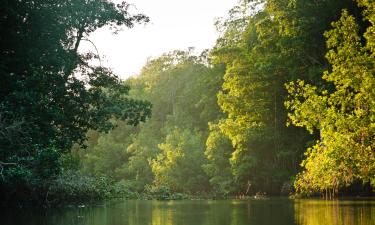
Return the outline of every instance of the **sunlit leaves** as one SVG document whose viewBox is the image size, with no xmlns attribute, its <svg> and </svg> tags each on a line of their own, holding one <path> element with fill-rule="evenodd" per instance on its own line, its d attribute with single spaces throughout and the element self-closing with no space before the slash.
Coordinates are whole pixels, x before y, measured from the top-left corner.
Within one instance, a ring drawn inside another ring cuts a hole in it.
<svg viewBox="0 0 375 225">
<path fill-rule="evenodd" d="M 374 139 L 375 135 L 374 124 L 374 91 L 375 86 L 373 53 L 371 50 L 372 40 L 367 37 L 368 32 L 373 29 L 373 25 L 368 27 L 364 37 L 361 37 L 359 31 L 360 27 L 354 17 L 344 10 L 339 21 L 333 23 L 333 29 L 325 33 L 327 44 L 330 49 L 326 56 L 332 66 L 332 70 L 325 72 L 322 78 L 334 85 L 334 91 L 324 90 L 317 91 L 317 87 L 306 85 L 302 82 L 289 84 L 287 89 L 292 97 L 285 105 L 292 111 L 289 117 L 294 125 L 304 126 L 309 130 L 318 129 L 320 133 L 320 141 L 306 153 L 307 158 L 302 165 L 305 169 L 299 176 L 295 184 L 298 192 L 302 194 L 309 194 L 318 192 L 322 193 L 328 190 L 338 191 L 340 187 L 351 184 L 358 179 L 364 182 L 373 181 L 375 173 L 375 166 Z M 364 12 L 365 17 L 371 21 L 371 14 L 367 14 L 372 8 L 373 4 L 365 1 L 359 1 L 362 6 L 369 7 Z M 367 39 L 364 46 L 363 38 Z"/>
</svg>

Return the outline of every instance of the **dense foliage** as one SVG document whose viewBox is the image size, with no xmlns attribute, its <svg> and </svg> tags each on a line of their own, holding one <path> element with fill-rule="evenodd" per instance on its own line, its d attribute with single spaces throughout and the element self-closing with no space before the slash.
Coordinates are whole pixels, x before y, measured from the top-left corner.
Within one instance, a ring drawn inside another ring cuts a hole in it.
<svg viewBox="0 0 375 225">
<path fill-rule="evenodd" d="M 296 78 L 305 79 L 317 84 L 321 84 L 320 73 L 327 65 L 323 55 L 325 51 L 323 33 L 329 26 L 331 21 L 337 19 L 340 11 L 344 6 L 352 8 L 353 4 L 349 1 L 342 1 L 338 2 L 328 1 L 313 2 L 309 1 L 274 1 L 262 1 L 260 7 L 259 2 L 245 2 L 232 10 L 229 19 L 220 25 L 223 33 L 213 51 L 214 62 L 226 64 L 226 70 L 222 90 L 218 95 L 218 103 L 227 116 L 220 120 L 218 126 L 223 134 L 229 138 L 234 148 L 230 158 L 230 162 L 237 189 L 243 193 L 250 191 L 264 191 L 268 193 L 279 193 L 282 188 L 290 186 L 291 179 L 298 171 L 298 165 L 305 147 L 315 137 L 310 137 L 302 130 L 291 127 L 286 127 L 287 113 L 283 105 L 288 95 L 283 84 Z M 252 14 L 248 16 L 244 16 L 250 9 Z"/>
<path fill-rule="evenodd" d="M 107 131 L 114 127 L 110 119 L 115 118 L 123 120 L 130 124 L 135 125 L 150 115 L 150 103 L 127 98 L 129 87 L 122 84 L 119 78 L 108 69 L 101 66 L 90 65 L 89 60 L 100 57 L 93 53 L 82 54 L 78 52 L 79 45 L 94 31 L 104 26 L 109 26 L 116 30 L 123 26 L 131 27 L 136 23 L 147 22 L 148 18 L 143 15 L 129 15 L 127 2 L 117 5 L 109 1 L 88 0 L 50 1 L 10 1 L 6 0 L 1 2 L 0 37 L 0 71 L 2 79 L 0 87 L 0 198 L 18 198 L 23 200 L 40 188 L 44 188 L 43 184 L 59 175 L 62 169 L 61 156 L 76 143 L 84 143 L 88 130 Z"/>
<path fill-rule="evenodd" d="M 304 127 L 310 131 L 319 130 L 320 138 L 306 153 L 307 157 L 302 164 L 305 169 L 299 176 L 295 184 L 298 192 L 303 194 L 324 193 L 330 197 L 334 196 L 341 188 L 352 184 L 357 180 L 375 185 L 375 140 L 375 111 L 374 42 L 373 32 L 374 28 L 374 3 L 366 1 L 358 1 L 358 4 L 364 8 L 363 14 L 364 18 L 369 24 L 364 33 L 360 32 L 360 27 L 354 16 L 347 10 L 343 10 L 341 17 L 337 22 L 332 23 L 333 29 L 325 33 L 329 50 L 326 56 L 332 68 L 323 73 L 323 77 L 326 81 L 332 83 L 333 89 L 320 89 L 301 80 L 287 85 L 291 98 L 285 105 L 293 111 L 289 116 L 293 124 Z"/>
<path fill-rule="evenodd" d="M 198 57 L 192 55 L 190 51 L 169 53 L 148 62 L 139 76 L 126 81 L 133 87 L 132 96 L 153 102 L 154 106 L 152 120 L 135 130 L 123 124 L 108 135 L 100 135 L 97 140 L 82 157 L 84 170 L 90 174 L 104 174 L 114 176 L 116 180 L 129 182 L 139 191 L 154 189 L 188 193 L 208 192 L 222 195 L 279 194 L 289 194 L 295 189 L 300 194 L 315 194 L 359 184 L 358 181 L 373 182 L 374 145 L 373 124 L 373 61 L 371 27 L 369 23 L 373 14 L 371 4 L 365 1 L 310 1 L 269 0 L 265 1 L 242 1 L 230 11 L 228 17 L 216 22 L 220 35 L 215 46 Z M 336 20 L 333 31 L 325 32 L 331 29 L 331 23 Z M 356 15 L 356 21 L 349 13 Z M 329 50 L 327 55 L 326 37 Z"/>
<path fill-rule="evenodd" d="M 131 183 L 135 190 L 144 191 L 146 185 L 165 187 L 175 192 L 194 193 L 210 191 L 208 178 L 202 166 L 207 162 L 204 152 L 208 131 L 207 123 L 216 119 L 221 114 L 216 102 L 216 93 L 221 87 L 223 70 L 222 66 L 214 67 L 208 66 L 205 55 L 195 56 L 190 52 L 175 51 L 149 61 L 138 77 L 132 78 L 126 82 L 132 86 L 131 95 L 150 101 L 153 105 L 153 114 L 149 121 L 135 129 L 123 123 L 119 123 L 117 128 L 105 135 L 96 136 L 93 132 L 92 137 L 95 141 L 89 142 L 89 147 L 86 152 L 81 153 L 83 169 L 86 173 L 94 175 L 102 174 L 113 177 L 117 180 Z"/>
<path fill-rule="evenodd" d="M 374 38 L 375 4 L 368 0 L 320 0 L 242 0 L 231 10 L 226 18 L 219 19 L 216 24 L 219 36 L 214 47 L 195 56 L 194 49 L 173 51 L 148 61 L 138 76 L 132 77 L 123 83 L 107 68 L 92 65 L 92 60 L 101 58 L 94 53 L 80 54 L 77 47 L 95 30 L 107 25 L 117 31 L 122 25 L 130 27 L 139 22 L 147 22 L 148 18 L 142 15 L 129 15 L 126 2 L 117 6 L 109 1 L 87 0 L 60 1 L 6 1 L 1 11 L 0 70 L 4 81 L 0 83 L 0 197 L 16 196 L 24 198 L 37 188 L 49 202 L 58 202 L 59 197 L 78 199 L 92 199 L 118 196 L 135 197 L 140 191 L 159 199 L 180 199 L 190 195 L 212 194 L 221 196 L 261 194 L 289 194 L 293 192 L 303 195 L 323 194 L 332 197 L 340 191 L 375 187 L 375 123 Z M 151 102 L 153 106 L 151 118 L 145 123 L 138 124 L 150 115 Z"/>
</svg>

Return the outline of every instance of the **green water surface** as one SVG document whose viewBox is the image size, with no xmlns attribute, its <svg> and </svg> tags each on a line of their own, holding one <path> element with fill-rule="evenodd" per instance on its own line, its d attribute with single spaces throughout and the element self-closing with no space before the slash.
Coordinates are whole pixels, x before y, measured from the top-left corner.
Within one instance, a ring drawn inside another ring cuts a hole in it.
<svg viewBox="0 0 375 225">
<path fill-rule="evenodd" d="M 375 200 L 338 200 L 334 201 L 316 200 L 263 199 L 259 200 L 194 200 L 172 201 L 159 201 L 135 200 L 113 201 L 101 205 L 89 206 L 71 207 L 52 210 L 42 209 L 21 209 L 3 210 L 0 214 L 0 225 L 7 225 L 375 225 Z"/>
</svg>

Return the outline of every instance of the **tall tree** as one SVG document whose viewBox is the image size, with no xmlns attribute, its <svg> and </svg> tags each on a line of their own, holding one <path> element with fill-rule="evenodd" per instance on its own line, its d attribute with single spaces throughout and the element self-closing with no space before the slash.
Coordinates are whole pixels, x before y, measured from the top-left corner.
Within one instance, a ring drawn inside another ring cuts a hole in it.
<svg viewBox="0 0 375 225">
<path fill-rule="evenodd" d="M 374 23 L 374 4 L 369 1 L 358 0 L 358 6 L 364 7 L 363 15 L 369 25 L 366 29 L 361 28 L 357 19 L 346 10 L 343 11 L 340 19 L 332 24 L 333 29 L 325 33 L 329 50 L 326 56 L 332 68 L 323 74 L 323 79 L 333 85 L 333 90 L 320 89 L 301 80 L 287 85 L 291 98 L 285 105 L 293 112 L 288 116 L 294 125 L 304 127 L 311 132 L 318 129 L 320 136 L 320 140 L 306 152 L 307 159 L 302 164 L 305 170 L 300 174 L 295 184 L 297 191 L 302 194 L 323 193 L 333 195 L 338 192 L 339 188 L 349 185 L 355 181 L 370 182 L 374 185 L 375 167 L 374 139 L 375 135 L 374 124 L 375 81 L 374 74 L 374 41 L 373 37 Z M 360 30 L 365 30 L 362 34 Z"/>
<path fill-rule="evenodd" d="M 209 177 L 209 181 L 211 185 L 214 192 L 215 193 L 223 195 L 228 195 L 233 193 L 236 189 L 234 182 L 233 176 L 229 159 L 230 159 L 233 149 L 230 141 L 221 131 L 218 125 L 213 123 L 209 123 L 209 130 L 210 132 L 206 141 L 206 147 L 205 154 L 207 158 L 207 162 L 202 166 Z"/>
<path fill-rule="evenodd" d="M 233 9 L 229 18 L 223 24 L 223 33 L 212 53 L 216 62 L 226 64 L 226 70 L 222 90 L 218 95 L 218 101 L 221 108 L 227 115 L 219 124 L 220 129 L 231 140 L 234 150 L 230 159 L 235 181 L 239 186 L 239 191 L 243 193 L 248 191 L 250 184 L 253 191 L 264 191 L 274 193 L 279 193 L 282 184 L 289 181 L 291 176 L 298 171 L 298 164 L 307 141 L 311 139 L 306 133 L 299 129 L 285 127 L 287 113 L 283 106 L 287 93 L 283 83 L 302 77 L 315 83 L 322 83 L 319 74 L 327 65 L 323 55 L 325 51 L 323 33 L 333 19 L 337 18 L 343 5 L 350 5 L 347 0 L 342 2 L 324 1 L 304 1 L 270 0 L 268 1 L 243 1 L 241 5 Z"/>
<path fill-rule="evenodd" d="M 74 142 L 78 142 L 82 144 L 89 129 L 107 131 L 113 127 L 110 118 L 116 118 L 124 120 L 131 124 L 135 125 L 144 120 L 150 115 L 150 103 L 143 101 L 138 101 L 128 98 L 129 87 L 123 85 L 119 78 L 108 69 L 101 66 L 93 66 L 88 62 L 100 56 L 93 53 L 80 54 L 78 50 L 80 43 L 87 38 L 89 34 L 101 27 L 108 26 L 116 31 L 121 27 L 131 27 L 136 23 L 149 21 L 145 15 L 129 15 L 128 10 L 129 4 L 124 2 L 117 5 L 109 1 L 90 0 L 86 1 L 77 0 L 61 1 L 54 0 L 48 1 L 10 1 L 6 0 L 2 2 L 0 25 L 0 72 L 2 79 L 0 86 L 0 168 L 1 174 L 0 189 L 17 192 L 15 187 L 37 185 L 40 179 L 49 179 L 60 172 L 60 157 L 62 153 L 68 151 Z"/>
</svg>

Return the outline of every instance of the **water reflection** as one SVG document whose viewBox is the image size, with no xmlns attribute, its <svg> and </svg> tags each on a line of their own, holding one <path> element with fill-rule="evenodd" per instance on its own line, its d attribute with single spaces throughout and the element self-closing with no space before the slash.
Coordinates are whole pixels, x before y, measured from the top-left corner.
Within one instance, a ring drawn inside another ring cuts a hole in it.
<svg viewBox="0 0 375 225">
<path fill-rule="evenodd" d="M 294 206 L 295 204 L 295 214 L 296 220 L 299 225 L 319 225 L 323 224 L 328 225 L 375 225 L 375 202 L 373 201 L 359 200 L 361 201 L 342 201 L 334 200 L 336 201 L 314 200 L 296 200 Z"/>
<path fill-rule="evenodd" d="M 308 200 L 268 199 L 270 200 L 240 200 L 202 201 L 119 201 L 90 207 L 78 208 L 68 208 L 57 210 L 4 210 L 0 212 L 0 224 L 5 225 L 22 225 L 26 224 L 31 225 L 345 225 L 374 225 L 375 217 L 375 201 L 330 201 Z"/>
</svg>

